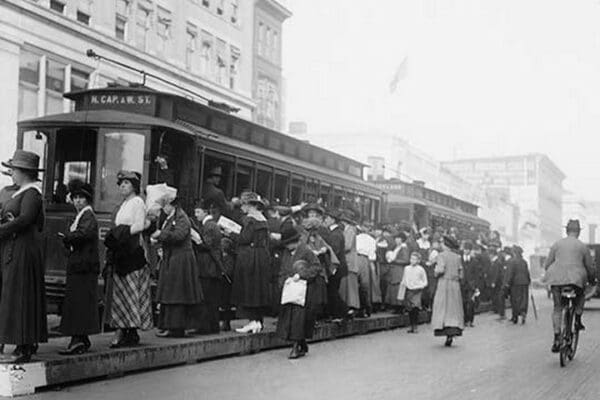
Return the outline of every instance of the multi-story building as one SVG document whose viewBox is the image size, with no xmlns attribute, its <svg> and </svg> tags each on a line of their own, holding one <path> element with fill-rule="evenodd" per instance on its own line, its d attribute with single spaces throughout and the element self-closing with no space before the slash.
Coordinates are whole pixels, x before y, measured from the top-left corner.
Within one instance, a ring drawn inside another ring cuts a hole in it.
<svg viewBox="0 0 600 400">
<path fill-rule="evenodd" d="M 520 241 L 527 247 L 530 252 L 544 253 L 553 242 L 562 236 L 562 202 L 564 173 L 545 155 L 541 154 L 526 154 L 528 155 L 460 160 L 442 163 L 444 166 L 474 185 L 484 188 L 492 188 L 505 194 L 511 201 L 519 206 L 521 217 L 519 232 Z"/>
<path fill-rule="evenodd" d="M 280 130 L 283 126 L 283 96 L 282 57 L 281 45 L 282 41 L 282 26 L 284 21 L 292 15 L 282 1 L 270 0 L 256 0 L 254 14 L 254 28 L 253 89 L 253 97 L 256 101 L 256 108 L 253 114 L 254 121 L 270 128 Z"/>
<path fill-rule="evenodd" d="M 104 86 L 109 82 L 124 84 L 141 81 L 140 74 L 110 63 L 87 57 L 86 50 L 92 48 L 97 53 L 168 80 L 197 93 L 198 97 L 151 78 L 146 82 L 149 87 L 188 96 L 196 100 L 209 99 L 240 109 L 237 114 L 250 120 L 257 105 L 253 99 L 254 63 L 255 2 L 247 0 L 4 0 L 0 2 L 0 88 L 3 116 L 0 120 L 0 160 L 10 157 L 15 146 L 17 120 L 55 113 L 69 112 L 72 108 L 72 103 L 61 96 L 65 92 Z M 260 8 L 263 21 L 272 21 L 269 12 L 275 12 L 274 20 L 279 21 L 281 10 L 266 6 Z M 277 29 L 277 55 L 280 51 L 280 25 L 274 24 Z M 274 31 L 270 31 L 270 44 L 274 43 Z"/>
</svg>

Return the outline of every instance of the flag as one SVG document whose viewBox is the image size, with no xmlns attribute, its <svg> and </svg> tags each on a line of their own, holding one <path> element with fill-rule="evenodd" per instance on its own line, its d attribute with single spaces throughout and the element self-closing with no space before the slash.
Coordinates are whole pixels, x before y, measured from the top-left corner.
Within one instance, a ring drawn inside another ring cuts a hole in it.
<svg viewBox="0 0 600 400">
<path fill-rule="evenodd" d="M 390 93 L 394 93 L 396 91 L 399 81 L 405 79 L 407 75 L 407 57 L 406 55 L 400 64 L 399 64 L 391 81 L 389 87 Z"/>
</svg>

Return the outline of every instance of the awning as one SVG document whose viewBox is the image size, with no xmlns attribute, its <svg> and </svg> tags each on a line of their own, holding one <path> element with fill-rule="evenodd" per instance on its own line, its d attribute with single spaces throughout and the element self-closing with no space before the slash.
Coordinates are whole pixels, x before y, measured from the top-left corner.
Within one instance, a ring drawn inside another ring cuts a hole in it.
<svg viewBox="0 0 600 400">
<path fill-rule="evenodd" d="M 141 114 L 124 112 L 112 110 L 91 110 L 89 111 L 79 111 L 60 114 L 55 114 L 21 121 L 17 124 L 19 128 L 30 128 L 34 129 L 44 127 L 59 127 L 80 126 L 116 126 L 123 127 L 124 124 L 129 127 L 161 127 L 181 131 L 191 135 L 197 135 L 199 134 L 184 126 L 171 122 L 167 120 Z"/>
<path fill-rule="evenodd" d="M 487 221 L 477 216 L 458 210 L 453 209 L 430 202 L 427 202 L 430 211 L 433 216 L 449 218 L 455 218 L 459 220 L 465 221 L 476 224 L 481 225 L 489 226 L 491 224 Z"/>
<path fill-rule="evenodd" d="M 411 197 L 398 194 L 388 193 L 387 196 L 387 200 L 388 204 L 392 205 L 395 204 L 405 204 L 420 205 L 425 206 L 428 204 L 427 203 L 419 199 L 413 198 Z"/>
</svg>

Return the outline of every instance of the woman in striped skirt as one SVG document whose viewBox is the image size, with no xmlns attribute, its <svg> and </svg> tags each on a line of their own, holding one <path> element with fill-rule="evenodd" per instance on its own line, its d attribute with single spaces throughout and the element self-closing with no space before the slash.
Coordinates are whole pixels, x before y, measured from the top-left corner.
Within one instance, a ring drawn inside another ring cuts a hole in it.
<svg viewBox="0 0 600 400">
<path fill-rule="evenodd" d="M 111 255 L 113 285 L 108 320 L 110 326 L 117 329 L 115 337 L 111 344 L 112 348 L 136 345 L 139 341 L 138 329 L 148 330 L 153 327 L 150 287 L 150 268 L 145 262 L 141 234 L 145 227 L 146 219 L 146 211 L 144 201 L 139 195 L 140 191 L 141 175 L 135 172 L 127 171 L 121 171 L 117 176 L 117 183 L 124 200 L 117 212 L 114 221 L 115 226 L 109 233 L 118 243 L 117 250 Z"/>
</svg>

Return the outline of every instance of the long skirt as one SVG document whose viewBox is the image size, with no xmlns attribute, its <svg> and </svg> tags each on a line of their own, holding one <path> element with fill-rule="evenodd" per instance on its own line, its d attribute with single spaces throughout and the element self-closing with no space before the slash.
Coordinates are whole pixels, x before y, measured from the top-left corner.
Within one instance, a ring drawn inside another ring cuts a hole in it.
<svg viewBox="0 0 600 400">
<path fill-rule="evenodd" d="M 342 277 L 342 273 L 338 270 L 335 274 L 330 276 L 327 283 L 328 299 L 328 307 L 327 307 L 329 316 L 336 318 L 341 318 L 345 316 L 347 312 L 347 307 L 345 303 L 340 294 L 340 285 Z"/>
<path fill-rule="evenodd" d="M 529 285 L 513 285 L 510 289 L 512 313 L 512 317 L 516 318 L 519 316 L 525 316 L 527 315 L 529 295 L 528 294 Z"/>
<path fill-rule="evenodd" d="M 2 284 L 0 303 L 0 344 L 33 344 L 47 341 L 46 301 L 45 297 L 44 268 L 42 253 L 40 243 L 36 235 L 28 233 L 15 239 L 3 239 L 0 245 L 2 252 L 2 262 L 1 266 Z"/>
<path fill-rule="evenodd" d="M 379 285 L 379 278 L 376 269 L 372 267 L 372 263 L 364 256 L 360 255 L 357 257 L 359 270 L 359 288 L 360 292 L 365 298 L 365 304 L 361 304 L 363 308 L 366 306 L 368 307 L 374 303 L 377 304 L 382 302 L 380 286 Z"/>
<path fill-rule="evenodd" d="M 200 281 L 202 287 L 202 291 L 204 295 L 204 303 L 199 307 L 200 311 L 200 325 L 198 329 L 198 333 L 219 333 L 219 322 L 220 318 L 219 311 L 219 307 L 221 303 L 221 296 L 222 284 L 220 278 L 201 278 Z"/>
<path fill-rule="evenodd" d="M 201 308 L 202 304 L 160 304 L 160 314 L 158 320 L 158 327 L 165 330 L 188 329 L 197 329 L 201 327 L 203 322 L 201 318 L 202 311 Z"/>
<path fill-rule="evenodd" d="M 113 275 L 113 287 L 112 304 L 109 325 L 114 328 L 136 328 L 144 330 L 150 330 L 153 326 L 152 307 L 150 289 L 150 270 L 147 266 L 122 277 L 116 274 Z"/>
<path fill-rule="evenodd" d="M 342 299 L 345 303 L 347 307 L 356 309 L 360 309 L 359 285 L 358 278 L 358 274 L 353 272 L 348 272 L 346 276 L 341 279 L 340 284 L 339 292 Z"/>
<path fill-rule="evenodd" d="M 98 303 L 98 278 L 96 273 L 84 273 L 80 274 L 67 274 L 66 281 L 66 293 L 62 308 L 62 314 L 60 330 L 63 334 L 71 336 L 82 335 L 92 335 L 100 332 L 99 312 Z"/>
<path fill-rule="evenodd" d="M 327 284 L 325 280 L 322 276 L 318 276 L 307 286 L 306 303 L 306 307 L 314 318 L 315 320 L 321 318 L 325 315 L 328 299 Z"/>
<path fill-rule="evenodd" d="M 464 314 L 460 283 L 458 280 L 451 280 L 441 277 L 438 281 L 437 288 L 434 300 L 431 322 L 435 336 L 460 336 L 464 327 Z"/>
<path fill-rule="evenodd" d="M 404 266 L 395 265 L 391 265 L 390 271 L 388 275 L 388 282 L 386 290 L 385 303 L 391 306 L 399 306 L 403 305 L 402 300 L 398 300 L 398 294 L 403 275 L 404 270 Z"/>
</svg>

